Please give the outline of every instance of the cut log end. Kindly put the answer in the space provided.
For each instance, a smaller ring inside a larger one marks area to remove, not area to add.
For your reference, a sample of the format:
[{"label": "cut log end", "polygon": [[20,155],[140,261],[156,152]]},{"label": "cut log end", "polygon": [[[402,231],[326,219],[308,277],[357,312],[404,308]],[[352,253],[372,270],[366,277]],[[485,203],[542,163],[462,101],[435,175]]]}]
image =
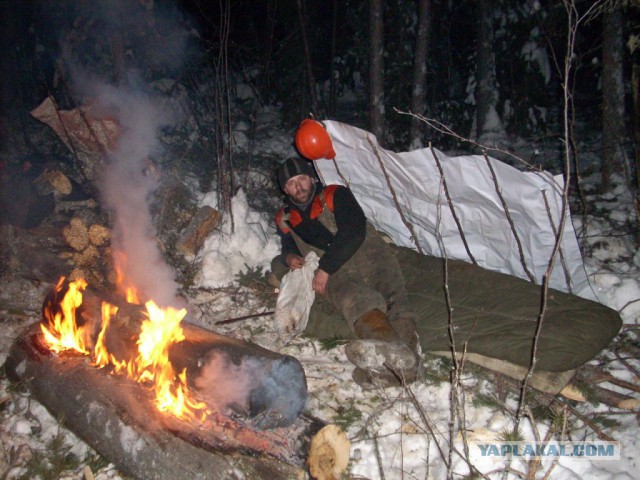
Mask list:
[{"label": "cut log end", "polygon": [[573,385],[569,384],[560,391],[560,395],[568,399],[573,400],[579,402],[585,402],[588,400],[583,393]]},{"label": "cut log end", "polygon": [[589,398],[573,384],[569,384],[559,393],[564,397],[579,402],[595,401],[616,408],[627,410],[633,410],[640,407],[640,399],[639,399],[596,385],[591,386]]},{"label": "cut log end", "polygon": [[307,460],[310,474],[315,480],[337,480],[348,465],[350,454],[350,442],[345,432],[335,425],[327,425],[318,432],[312,439]]}]

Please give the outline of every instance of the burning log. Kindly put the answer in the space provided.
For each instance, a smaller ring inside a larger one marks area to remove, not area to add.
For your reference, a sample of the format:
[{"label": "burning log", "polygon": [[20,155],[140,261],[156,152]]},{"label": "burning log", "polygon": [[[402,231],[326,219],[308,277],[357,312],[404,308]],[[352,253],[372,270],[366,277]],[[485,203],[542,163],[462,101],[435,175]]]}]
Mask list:
[{"label": "burning log", "polygon": [[[306,378],[297,359],[270,351],[250,343],[222,336],[193,325],[184,324],[184,340],[171,344],[168,354],[176,371],[186,371],[186,381],[195,399],[207,414],[179,418],[157,408],[154,392],[145,381],[134,381],[112,367],[99,369],[84,355],[66,351],[56,354],[52,352],[40,325],[31,326],[16,341],[6,361],[6,370],[11,380],[24,382],[35,397],[56,416],[64,418],[68,427],[124,472],[139,478],[152,479],[229,478],[229,472],[234,469],[242,471],[246,478],[302,478],[306,451],[311,435],[321,427],[319,422],[300,415],[307,399]],[[100,297],[92,292],[84,292],[84,299],[78,309],[77,327],[89,346],[104,343],[112,354],[128,360],[135,356],[135,344],[141,330],[139,316],[142,307],[124,304],[111,320],[104,336],[100,338]],[[46,299],[44,325],[50,324],[56,307],[64,308],[59,301],[64,291],[57,290]]]},{"label": "burning log", "polygon": [[[184,323],[182,327],[185,339],[170,346],[168,356],[175,370],[188,372],[187,381],[189,387],[195,390],[208,406],[222,412],[230,411],[247,419],[257,428],[273,428],[291,425],[304,407],[307,397],[306,379],[301,365],[295,358],[273,352],[257,345],[217,334],[194,325]],[[83,291],[82,302],[77,309],[76,322],[85,350],[93,351],[99,343],[115,360],[114,365],[131,365],[139,354],[137,344],[142,335],[143,320],[147,314],[144,306],[122,303],[113,311],[106,329],[103,317],[103,299],[91,290]],[[55,316],[62,310],[62,300],[67,293],[67,288],[58,288],[50,293],[45,301],[43,309],[43,321],[46,326],[51,327]],[[115,300],[111,298],[108,304],[113,305]]]}]

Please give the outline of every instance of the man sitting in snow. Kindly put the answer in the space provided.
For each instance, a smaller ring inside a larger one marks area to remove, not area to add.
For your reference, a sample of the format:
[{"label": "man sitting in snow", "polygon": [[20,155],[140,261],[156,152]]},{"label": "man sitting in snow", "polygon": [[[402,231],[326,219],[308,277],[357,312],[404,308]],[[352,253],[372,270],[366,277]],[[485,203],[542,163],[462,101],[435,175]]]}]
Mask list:
[{"label": "man sitting in snow", "polygon": [[342,185],[323,186],[316,178],[311,162],[296,156],[285,161],[277,170],[278,183],[286,195],[285,204],[276,215],[277,228],[282,244],[282,253],[272,261],[272,271],[279,276],[288,269],[295,270],[303,267],[305,255],[312,249],[321,257],[313,278],[312,287],[315,292],[324,296],[346,321],[359,340],[350,341],[346,348],[347,358],[355,364],[354,379],[358,384],[382,386],[415,381],[419,359],[419,343],[415,329],[414,314],[410,308],[403,276],[397,260],[388,246],[366,219],[365,214],[350,190]]}]

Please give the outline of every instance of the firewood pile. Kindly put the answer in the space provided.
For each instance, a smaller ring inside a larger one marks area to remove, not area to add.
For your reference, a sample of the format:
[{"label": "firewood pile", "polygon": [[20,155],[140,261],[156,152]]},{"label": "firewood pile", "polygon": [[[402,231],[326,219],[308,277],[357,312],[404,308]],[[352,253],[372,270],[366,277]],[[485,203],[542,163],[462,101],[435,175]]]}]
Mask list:
[{"label": "firewood pile", "polygon": [[87,225],[82,218],[73,216],[68,225],[63,228],[63,236],[68,246],[72,248],[72,252],[62,254],[74,267],[68,277],[73,280],[84,278],[92,284],[103,285],[114,279],[105,278],[105,274],[99,266],[108,264],[110,257],[109,240],[110,232],[107,227],[98,223]]},{"label": "firewood pile", "polygon": [[83,108],[78,108],[71,110],[60,110],[53,97],[49,96],[36,108],[31,112],[32,116],[52,128],[61,140],[74,155],[85,179],[93,182],[99,174],[101,163],[106,152],[113,146],[119,135],[121,128],[116,119],[94,113],[91,105]]},{"label": "firewood pile", "polygon": [[[85,278],[91,285],[108,289],[114,285],[115,275],[112,258],[110,220],[107,212],[102,211],[96,200],[99,196],[98,173],[120,133],[120,127],[114,119],[98,117],[90,105],[68,111],[58,110],[54,100],[48,97],[42,104],[31,112],[34,117],[51,127],[74,156],[74,167],[53,158],[41,165],[34,165],[27,160],[18,168],[2,168],[3,197],[2,224],[18,227],[15,231],[2,232],[8,237],[5,254],[40,281],[56,281],[55,277],[63,274],[71,279]],[[157,231],[157,242],[163,252],[178,253],[174,263],[194,257],[202,247],[206,239],[222,222],[222,213],[208,206],[198,208],[192,192],[177,176],[165,171],[155,197],[154,219]],[[10,246],[16,242],[11,236],[20,236],[21,243],[26,246],[23,252],[12,252]],[[148,160],[148,175],[157,174],[153,161]],[[46,275],[42,264],[56,264],[56,268],[47,268],[52,275]]]}]

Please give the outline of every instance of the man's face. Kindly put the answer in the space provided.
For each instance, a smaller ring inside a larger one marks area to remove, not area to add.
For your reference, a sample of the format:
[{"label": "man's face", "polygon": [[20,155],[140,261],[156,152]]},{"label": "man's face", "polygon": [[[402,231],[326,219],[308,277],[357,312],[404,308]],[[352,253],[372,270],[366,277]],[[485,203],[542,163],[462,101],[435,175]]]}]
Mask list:
[{"label": "man's face", "polygon": [[307,203],[310,199],[312,192],[312,181],[311,176],[304,174],[291,177],[284,185],[285,193],[291,197],[296,203],[301,204]]}]

